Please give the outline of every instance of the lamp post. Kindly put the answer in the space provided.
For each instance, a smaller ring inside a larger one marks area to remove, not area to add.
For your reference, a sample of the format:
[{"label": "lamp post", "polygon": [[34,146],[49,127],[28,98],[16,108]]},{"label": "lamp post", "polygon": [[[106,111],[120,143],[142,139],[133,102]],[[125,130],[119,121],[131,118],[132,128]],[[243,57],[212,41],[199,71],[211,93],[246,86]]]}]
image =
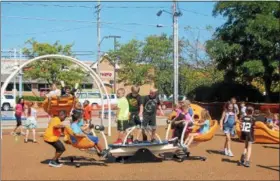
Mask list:
[{"label": "lamp post", "polygon": [[[177,13],[176,0],[173,0],[172,13],[169,12],[165,10],[160,10],[157,14],[157,16],[161,16],[162,13],[165,12],[172,15],[173,21],[173,61],[174,77],[173,94],[173,99],[174,103],[178,103],[178,85],[179,77],[178,66],[179,52],[179,48],[178,41],[179,43],[178,36],[178,17],[183,15],[182,14],[180,11],[178,12]],[[157,27],[161,27],[160,25]]]}]

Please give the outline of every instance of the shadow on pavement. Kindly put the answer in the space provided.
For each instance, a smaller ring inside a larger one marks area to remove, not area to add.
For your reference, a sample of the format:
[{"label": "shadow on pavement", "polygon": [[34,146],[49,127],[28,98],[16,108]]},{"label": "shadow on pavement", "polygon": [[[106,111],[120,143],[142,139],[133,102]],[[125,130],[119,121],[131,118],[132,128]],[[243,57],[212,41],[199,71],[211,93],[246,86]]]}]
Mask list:
[{"label": "shadow on pavement", "polygon": [[280,168],[280,166],[270,166],[256,165],[259,167],[267,169],[276,171],[280,172],[280,169],[276,169],[272,167]]}]

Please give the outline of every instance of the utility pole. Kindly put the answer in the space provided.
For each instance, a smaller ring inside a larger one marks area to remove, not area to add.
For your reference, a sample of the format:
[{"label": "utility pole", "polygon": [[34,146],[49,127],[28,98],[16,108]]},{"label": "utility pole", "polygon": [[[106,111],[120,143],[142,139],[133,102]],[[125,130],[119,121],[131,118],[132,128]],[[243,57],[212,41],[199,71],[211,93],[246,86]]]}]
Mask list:
[{"label": "utility pole", "polygon": [[[14,77],[13,88],[13,95],[16,101],[16,76]],[[14,49],[14,61],[15,67],[19,65],[17,65],[16,56],[16,49]]]},{"label": "utility pole", "polygon": [[[22,69],[20,69],[19,74],[19,97],[22,97],[22,78],[23,74]],[[22,57],[22,52],[20,48],[19,57],[19,61],[18,66],[20,66],[21,59]]]},{"label": "utility pole", "polygon": [[[114,62],[114,93],[116,93],[116,83],[117,85],[116,76],[116,68],[118,61],[118,60],[117,58]],[[113,35],[115,36],[109,36],[109,38],[114,38],[114,53],[116,50],[117,42],[117,38],[121,38],[121,36],[117,36]]]},{"label": "utility pole", "polygon": [[100,39],[101,35],[100,34],[100,14],[101,8],[100,10],[101,3],[100,5],[100,0],[98,0],[96,8],[97,8],[97,48],[98,46],[97,59],[98,63],[97,64],[97,72],[100,77],[100,42],[101,44]]},{"label": "utility pole", "polygon": [[178,45],[178,13],[176,11],[176,0],[173,0],[173,13],[172,11],[173,19],[173,42],[174,46],[173,57],[174,75],[174,82],[173,89],[174,87],[173,99],[175,104],[179,103],[178,102],[178,81],[179,77],[178,70],[178,56],[179,52]]}]

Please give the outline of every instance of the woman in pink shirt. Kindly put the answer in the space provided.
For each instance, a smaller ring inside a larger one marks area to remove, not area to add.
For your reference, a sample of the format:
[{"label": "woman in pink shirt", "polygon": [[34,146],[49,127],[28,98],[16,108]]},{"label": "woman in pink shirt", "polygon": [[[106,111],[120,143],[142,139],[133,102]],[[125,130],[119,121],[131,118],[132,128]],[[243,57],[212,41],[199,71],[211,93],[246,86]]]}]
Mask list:
[{"label": "woman in pink shirt", "polygon": [[17,123],[17,124],[13,132],[12,131],[12,135],[16,134],[16,133],[18,129],[19,127],[21,132],[20,133],[24,135],[23,131],[22,130],[22,122],[21,118],[23,113],[24,113],[24,100],[23,98],[19,98],[19,99],[16,105],[15,110],[15,116]]}]

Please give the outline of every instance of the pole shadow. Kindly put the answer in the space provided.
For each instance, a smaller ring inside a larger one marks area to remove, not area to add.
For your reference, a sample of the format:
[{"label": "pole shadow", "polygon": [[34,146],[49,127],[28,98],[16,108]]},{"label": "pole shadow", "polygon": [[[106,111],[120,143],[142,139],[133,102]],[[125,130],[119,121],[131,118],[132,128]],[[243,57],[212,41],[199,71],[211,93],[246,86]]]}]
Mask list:
[{"label": "pole shadow", "polygon": [[[271,170],[280,172],[280,167],[280,166],[270,166],[256,165],[259,167]],[[278,167],[279,169],[276,169],[272,167]]]},{"label": "pole shadow", "polygon": [[264,145],[263,147],[266,148],[276,149],[280,149],[280,147],[277,147]]},{"label": "pole shadow", "polygon": [[[60,158],[60,162],[64,165],[71,166],[75,166],[79,165],[80,167],[85,166],[109,166],[103,161],[99,161],[93,158],[89,158],[81,156],[82,157],[67,156],[69,157],[62,157]],[[49,164],[50,159],[46,159],[46,160],[40,162],[43,164]],[[73,159],[73,163],[72,161]]]},{"label": "pole shadow", "polygon": [[209,154],[214,154],[221,155],[225,156],[223,151],[217,150],[207,150],[205,151]]}]

